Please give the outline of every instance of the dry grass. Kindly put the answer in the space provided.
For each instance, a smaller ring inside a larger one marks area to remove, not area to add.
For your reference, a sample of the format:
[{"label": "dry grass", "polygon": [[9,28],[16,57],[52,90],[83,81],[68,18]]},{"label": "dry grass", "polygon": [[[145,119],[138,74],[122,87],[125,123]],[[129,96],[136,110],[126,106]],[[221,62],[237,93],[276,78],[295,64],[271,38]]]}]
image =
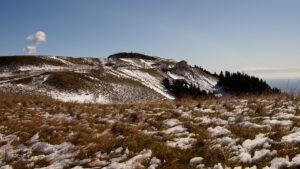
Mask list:
[{"label": "dry grass", "polygon": [[[177,110],[180,109],[185,112],[192,112],[193,117],[199,117],[203,116],[216,117],[226,121],[227,117],[222,116],[222,108],[215,105],[219,105],[228,111],[235,112],[237,106],[239,106],[239,100],[244,99],[249,99],[247,106],[254,110],[254,113],[245,111],[244,115],[249,117],[270,116],[277,113],[267,114],[265,107],[272,103],[261,103],[261,97],[213,99],[192,101],[188,99],[172,102],[141,104],[110,104],[106,105],[94,104],[63,103],[47,97],[24,96],[0,93],[0,126],[5,126],[5,128],[0,128],[0,133],[6,135],[13,134],[20,138],[12,142],[12,146],[17,146],[22,144],[29,146],[33,145],[28,140],[37,133],[39,133],[39,141],[48,143],[53,145],[57,145],[65,142],[69,142],[75,146],[78,152],[73,160],[94,159],[98,152],[109,153],[119,147],[127,148],[131,151],[124,161],[129,159],[145,149],[151,149],[154,156],[165,162],[160,165],[159,168],[195,168],[189,164],[190,159],[194,157],[200,156],[204,158],[203,163],[207,167],[212,167],[218,163],[232,167],[237,166],[248,166],[250,165],[229,160],[233,155],[227,147],[223,146],[215,149],[214,138],[207,130],[208,127],[214,127],[220,124],[200,124],[193,119],[188,119],[181,117]],[[267,133],[268,137],[275,141],[271,146],[272,150],[277,150],[277,156],[282,157],[289,156],[291,160],[295,155],[300,154],[300,150],[293,144],[288,143],[284,144],[279,143],[282,137],[291,133],[291,128],[276,125],[268,129],[247,128],[241,126],[238,122],[225,125],[224,126],[231,131],[230,137],[235,138],[241,138],[236,144],[240,144],[247,139],[254,139],[257,134],[262,133]],[[169,128],[162,121],[172,118],[182,121],[181,125],[190,133],[194,133],[196,141],[190,149],[186,149],[174,148],[166,145],[166,142],[175,138],[175,136],[161,132]],[[286,101],[295,101],[296,99],[288,96],[284,96],[283,100],[279,100],[277,96],[266,96],[262,99],[269,100],[276,100],[277,106],[282,107]],[[59,114],[64,114],[70,116],[73,120],[54,118],[47,118],[42,115],[46,112],[53,116]],[[34,167],[40,167],[47,166],[52,162],[45,159],[34,161]],[[11,161],[7,160],[6,163],[12,165],[16,168],[20,168],[25,167],[21,160]],[[257,168],[261,168],[269,164],[272,158],[268,158],[256,163]],[[192,110],[196,107],[215,110],[215,113],[207,113]],[[144,133],[143,130],[158,131],[153,135]],[[299,126],[297,119],[293,119],[293,126]],[[41,155],[41,152],[33,152],[32,156],[36,156]],[[117,155],[109,155],[105,160],[115,157]],[[109,123],[106,119],[114,119],[114,123]],[[295,114],[299,117],[299,108],[297,108]],[[4,141],[0,143],[0,147],[8,143]],[[253,122],[260,124],[262,122],[258,120]],[[83,167],[90,167],[87,162]],[[252,157],[255,150],[251,150]],[[149,161],[144,165],[149,166]],[[66,167],[73,167],[71,164]],[[158,135],[162,139],[157,139]]]},{"label": "dry grass", "polygon": [[66,71],[64,72],[51,72],[49,77],[44,83],[51,86],[55,87],[57,89],[64,91],[68,91],[71,89],[74,91],[85,90],[90,89],[93,85],[89,84],[93,82],[93,80],[85,76],[81,73],[77,73],[72,71]]},{"label": "dry grass", "polygon": [[64,64],[55,60],[49,60],[42,57],[36,56],[1,56],[0,59],[0,67],[11,67],[27,65],[33,65],[38,66],[44,64],[59,66],[63,65]]}]

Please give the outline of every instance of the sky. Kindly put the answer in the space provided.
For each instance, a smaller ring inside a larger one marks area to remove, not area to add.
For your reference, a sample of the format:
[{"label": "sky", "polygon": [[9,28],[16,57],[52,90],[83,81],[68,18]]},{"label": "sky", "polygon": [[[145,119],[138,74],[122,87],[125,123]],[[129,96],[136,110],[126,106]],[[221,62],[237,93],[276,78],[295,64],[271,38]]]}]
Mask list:
[{"label": "sky", "polygon": [[[29,46],[37,47],[35,54],[47,55],[83,57],[105,57],[118,52],[139,52],[176,60],[185,60],[192,65],[198,65],[212,72],[218,72],[222,70],[237,71],[243,71],[266,79],[271,78],[300,78],[300,0],[185,0],[154,0],[148,1],[134,0],[27,0],[0,0],[0,55],[23,55],[28,53],[22,49]],[[47,39],[41,43],[33,44],[28,39],[28,35],[32,35],[40,31],[45,32]]]}]

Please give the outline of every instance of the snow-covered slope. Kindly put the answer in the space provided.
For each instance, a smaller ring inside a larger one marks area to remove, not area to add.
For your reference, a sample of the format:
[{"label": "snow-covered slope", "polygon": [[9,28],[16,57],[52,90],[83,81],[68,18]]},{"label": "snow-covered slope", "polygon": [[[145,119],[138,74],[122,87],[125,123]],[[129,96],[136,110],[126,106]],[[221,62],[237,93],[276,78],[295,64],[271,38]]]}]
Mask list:
[{"label": "snow-covered slope", "polygon": [[219,96],[223,94],[217,85],[217,78],[211,76],[205,73],[198,68],[189,66],[185,61],[178,62],[153,56],[135,53],[118,53],[105,58],[80,58],[53,56],[12,56],[0,57],[0,89],[4,91],[13,91],[19,93],[42,94],[47,95],[60,100],[66,101],[89,102],[107,103],[116,102],[153,102],[168,99],[175,99],[174,95],[167,90],[162,84],[162,80],[166,78],[171,80],[182,79],[189,83],[199,87],[208,92],[216,92]]}]

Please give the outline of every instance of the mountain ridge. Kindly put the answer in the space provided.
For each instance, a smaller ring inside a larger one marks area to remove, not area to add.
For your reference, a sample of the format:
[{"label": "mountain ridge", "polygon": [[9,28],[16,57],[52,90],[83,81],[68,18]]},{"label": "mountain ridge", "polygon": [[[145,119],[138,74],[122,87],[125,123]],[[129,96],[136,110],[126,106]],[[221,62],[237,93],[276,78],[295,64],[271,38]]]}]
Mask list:
[{"label": "mountain ridge", "polygon": [[208,92],[214,92],[220,96],[222,95],[219,88],[216,86],[217,82],[217,78],[207,74],[200,70],[187,64],[186,62],[179,62],[169,59],[160,58],[160,57],[136,53],[127,53],[123,52],[112,55],[106,58],[94,58],[90,57],[78,58],[62,56],[49,56],[41,55],[19,56],[0,56],[0,80],[1,90],[6,90],[23,93],[35,93],[44,94],[60,100],[69,101],[106,103],[117,102],[152,102],[172,99],[176,97],[161,84],[162,80],[166,78],[172,80],[183,79],[189,83],[195,85]]}]

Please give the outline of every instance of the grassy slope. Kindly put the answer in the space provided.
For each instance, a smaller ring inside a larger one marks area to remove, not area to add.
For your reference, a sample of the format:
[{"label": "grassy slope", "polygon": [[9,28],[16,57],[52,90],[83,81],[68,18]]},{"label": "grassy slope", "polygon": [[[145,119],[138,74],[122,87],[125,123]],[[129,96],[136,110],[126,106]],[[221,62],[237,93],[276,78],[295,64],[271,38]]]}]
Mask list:
[{"label": "grassy slope", "polygon": [[44,57],[32,56],[1,56],[0,59],[0,67],[12,67],[16,66],[31,65],[39,66],[40,65],[45,64],[58,66],[62,66],[64,64],[58,61],[49,60],[42,58]]},{"label": "grassy slope", "polygon": [[[159,168],[195,168],[189,164],[189,160],[194,157],[199,156],[204,158],[203,163],[207,166],[211,167],[218,163],[229,166],[250,166],[255,165],[259,168],[269,165],[271,158],[266,158],[259,162],[253,164],[245,163],[246,164],[228,160],[233,156],[226,147],[214,148],[213,137],[207,132],[207,128],[217,126],[217,124],[197,124],[194,117],[202,117],[204,116],[215,117],[227,120],[222,114],[221,106],[229,111],[234,111],[241,103],[242,98],[248,100],[248,107],[255,110],[244,115],[253,118],[255,117],[262,117],[266,116],[271,117],[277,113],[276,108],[292,105],[298,106],[294,115],[300,117],[300,112],[299,108],[300,98],[286,95],[263,96],[259,97],[252,96],[250,97],[239,98],[200,100],[196,101],[186,100],[153,104],[112,104],[108,105],[65,103],[56,101],[46,97],[30,97],[6,94],[0,94],[0,126],[5,126],[0,128],[0,133],[6,135],[12,134],[16,135],[20,138],[12,142],[13,147],[23,144],[27,146],[33,145],[27,141],[35,134],[39,133],[40,137],[39,142],[47,142],[54,145],[60,144],[64,142],[69,142],[73,144],[79,152],[73,160],[84,159],[96,159],[97,152],[107,153],[119,147],[129,148],[131,154],[128,159],[144,149],[151,149],[154,156],[166,162],[159,166]],[[247,139],[254,139],[258,133],[266,133],[272,139],[276,141],[280,141],[282,137],[290,133],[292,127],[300,127],[299,119],[295,118],[290,118],[293,123],[290,129],[284,127],[279,125],[273,126],[269,129],[257,129],[241,127],[239,123],[228,124],[227,128],[233,133],[229,135],[233,138],[240,138],[240,144]],[[166,142],[173,139],[176,136],[164,134],[162,131],[168,128],[162,121],[172,118],[175,118],[180,120],[185,128],[191,133],[196,133],[196,141],[191,149],[183,150],[166,146]],[[283,157],[287,155],[291,158],[300,153],[299,146],[289,143],[282,144],[272,143],[270,149],[278,151],[276,156]],[[46,112],[53,116],[59,113],[67,114],[74,118],[70,121],[43,117]],[[17,158],[13,160],[3,159],[4,163],[9,164],[17,168],[24,168],[24,162]],[[153,130],[152,127],[156,128],[161,139],[157,139],[152,135],[143,134],[142,130]],[[52,161],[44,160],[40,160],[33,162],[36,167],[48,166]],[[186,112],[192,111],[193,119],[184,118],[178,111],[179,109]],[[194,109],[196,104],[198,108],[208,109],[209,108],[216,112],[208,114]],[[268,114],[265,107],[272,103],[276,103],[272,113]],[[113,125],[104,120],[96,120],[107,118],[114,120]],[[98,135],[107,129],[110,131],[108,135]],[[30,156],[37,156],[44,153],[39,152],[35,152]],[[115,117],[120,114],[124,117],[117,120]],[[256,120],[256,124],[262,124],[261,120]],[[144,161],[144,165],[149,165],[149,161]],[[89,162],[81,166],[89,167]],[[1,141],[0,146],[7,144]],[[49,127],[42,127],[46,124]],[[68,167],[72,167],[71,163]],[[72,136],[69,135],[73,132]],[[87,123],[89,127],[85,125]]]}]

